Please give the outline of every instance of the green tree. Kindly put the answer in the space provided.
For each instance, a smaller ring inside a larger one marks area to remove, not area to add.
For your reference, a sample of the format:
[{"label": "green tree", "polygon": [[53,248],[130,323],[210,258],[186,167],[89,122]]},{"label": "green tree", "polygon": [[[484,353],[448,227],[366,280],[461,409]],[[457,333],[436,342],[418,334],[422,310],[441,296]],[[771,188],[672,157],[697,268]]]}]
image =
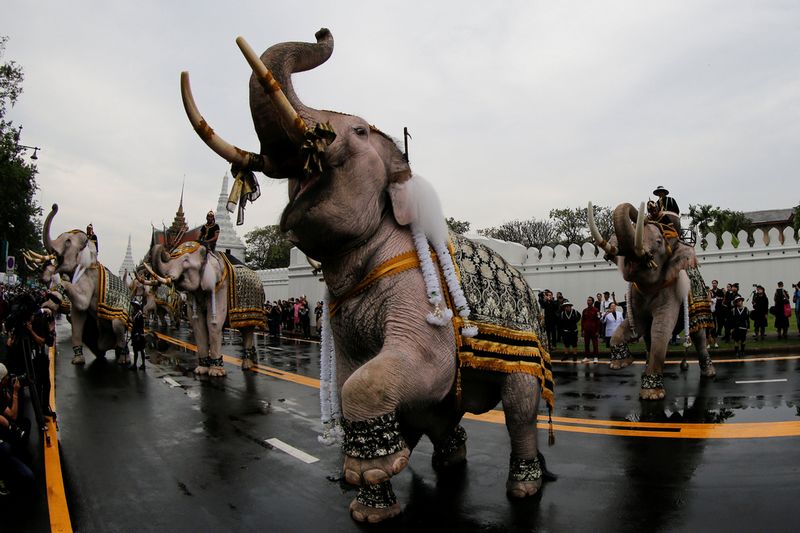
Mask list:
[{"label": "green tree", "polygon": [[545,245],[552,246],[557,245],[558,234],[552,224],[547,220],[541,221],[534,218],[527,220],[514,220],[506,222],[497,227],[488,228],[479,230],[478,233],[485,236],[511,242],[516,242],[526,247],[531,247],[540,248]]},{"label": "green tree", "polygon": [[567,246],[573,243],[580,243],[586,241],[589,235],[588,226],[588,219],[586,209],[581,206],[576,208],[569,208],[553,209],[549,212],[549,216],[555,229],[559,236],[560,244]]},{"label": "green tree", "polygon": [[689,209],[690,226],[693,228],[702,236],[708,235],[712,231],[711,226],[716,222],[720,212],[720,208],[709,205],[711,204],[694,205],[690,204]]},{"label": "green tree", "polygon": [[457,220],[452,217],[448,217],[446,220],[449,230],[457,234],[464,234],[468,232],[471,226],[470,222]]},{"label": "green tree", "polygon": [[288,241],[280,230],[278,224],[256,228],[245,235],[246,248],[245,253],[245,262],[252,268],[257,270],[288,267],[290,260],[290,251],[293,245]]},{"label": "green tree", "polygon": [[36,181],[37,170],[36,166],[26,161],[25,149],[20,146],[20,128],[15,128],[13,122],[6,119],[6,115],[22,93],[23,69],[13,61],[4,62],[5,48],[8,37],[0,37],[0,189],[2,196],[0,203],[0,240],[7,241],[9,254],[20,258],[22,249],[41,250],[41,208],[35,200],[35,195],[38,188]]}]

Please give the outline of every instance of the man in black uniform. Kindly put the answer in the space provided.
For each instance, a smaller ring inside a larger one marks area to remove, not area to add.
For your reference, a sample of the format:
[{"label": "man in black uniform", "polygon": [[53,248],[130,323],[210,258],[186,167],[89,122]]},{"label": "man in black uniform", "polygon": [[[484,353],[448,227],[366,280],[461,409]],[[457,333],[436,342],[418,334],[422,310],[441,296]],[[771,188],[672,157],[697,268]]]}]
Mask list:
[{"label": "man in black uniform", "polygon": [[659,198],[656,203],[658,207],[658,211],[672,213],[678,217],[680,214],[680,210],[675,199],[669,196],[669,191],[665,188],[659,185],[652,193]]},{"label": "man in black uniform", "polygon": [[207,214],[206,224],[202,226],[199,239],[200,244],[206,247],[207,250],[211,251],[215,250],[217,240],[219,236],[220,229],[219,225],[215,223],[215,216],[213,211],[209,211]]},{"label": "man in black uniform", "polygon": [[94,233],[92,224],[89,224],[86,229],[86,233],[89,240],[93,242],[95,246],[96,252],[99,252],[99,248],[97,235]]}]

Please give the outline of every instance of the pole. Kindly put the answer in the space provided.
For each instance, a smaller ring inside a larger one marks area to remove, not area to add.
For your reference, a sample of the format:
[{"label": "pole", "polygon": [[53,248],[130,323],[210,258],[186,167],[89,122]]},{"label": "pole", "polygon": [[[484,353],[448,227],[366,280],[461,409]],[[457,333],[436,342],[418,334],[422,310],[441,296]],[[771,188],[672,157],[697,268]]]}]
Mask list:
[{"label": "pole", "polygon": [[411,138],[413,139],[409,133],[407,127],[404,127],[404,157],[406,162],[410,161],[409,160],[408,151],[408,139]]}]

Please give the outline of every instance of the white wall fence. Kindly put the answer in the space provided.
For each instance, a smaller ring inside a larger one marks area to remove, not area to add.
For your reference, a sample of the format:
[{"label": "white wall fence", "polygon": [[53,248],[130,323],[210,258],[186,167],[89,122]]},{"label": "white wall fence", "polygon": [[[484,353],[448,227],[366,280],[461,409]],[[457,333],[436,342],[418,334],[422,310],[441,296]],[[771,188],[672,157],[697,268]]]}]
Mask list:
[{"label": "white wall fence", "polygon": [[[616,267],[603,259],[603,254],[592,243],[572,244],[568,247],[559,245],[554,248],[546,246],[541,249],[526,248],[521,245],[489,238],[471,236],[473,240],[484,243],[497,252],[521,272],[533,288],[560,291],[580,309],[584,306],[586,297],[604,291],[616,292],[617,300],[624,300],[627,286]],[[737,235],[740,244],[734,248],[732,235],[726,232],[722,236],[722,243],[718,247],[716,236],[708,236],[709,243],[705,250],[696,247],[702,275],[709,287],[712,279],[718,279],[722,288],[726,283],[739,282],[742,295],[749,297],[753,284],[762,284],[771,298],[778,281],[784,281],[785,289],[791,293],[791,285],[800,281],[800,244],[795,239],[791,227],[782,232],[774,228],[768,231],[755,230],[753,237],[755,242],[751,247],[747,242],[747,234],[743,231]],[[314,276],[303,253],[294,247],[291,251],[291,262],[288,268],[259,271],[267,300],[285,299],[305,295],[311,303],[323,299],[324,287],[319,275]]]}]

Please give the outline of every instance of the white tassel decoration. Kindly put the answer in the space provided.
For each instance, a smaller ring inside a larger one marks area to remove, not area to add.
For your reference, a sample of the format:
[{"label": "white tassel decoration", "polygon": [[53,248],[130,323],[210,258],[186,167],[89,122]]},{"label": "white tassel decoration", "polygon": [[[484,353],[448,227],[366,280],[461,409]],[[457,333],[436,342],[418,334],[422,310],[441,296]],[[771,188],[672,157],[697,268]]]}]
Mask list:
[{"label": "white tassel decoration", "polygon": [[690,332],[690,320],[689,313],[688,292],[684,297],[683,305],[684,309],[684,327],[685,339],[684,346],[687,348],[691,346],[692,344]]},{"label": "white tassel decoration", "polygon": [[330,326],[329,303],[329,295],[326,290],[323,301],[320,371],[320,389],[321,421],[323,425],[323,434],[318,437],[318,442],[327,445],[341,444],[343,436],[341,425],[341,412],[336,371],[336,354]]}]

